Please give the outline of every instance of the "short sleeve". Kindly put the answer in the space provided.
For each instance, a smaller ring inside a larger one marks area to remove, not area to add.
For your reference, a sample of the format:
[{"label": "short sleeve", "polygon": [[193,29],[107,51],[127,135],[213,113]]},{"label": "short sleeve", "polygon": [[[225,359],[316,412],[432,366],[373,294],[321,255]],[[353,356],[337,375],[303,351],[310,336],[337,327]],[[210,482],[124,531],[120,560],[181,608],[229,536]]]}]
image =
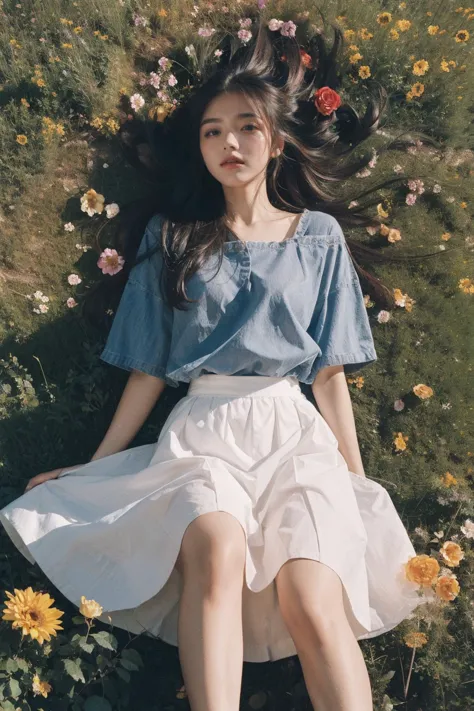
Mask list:
[{"label": "short sleeve", "polygon": [[308,332],[322,350],[315,362],[314,378],[321,368],[332,365],[344,365],[344,373],[351,373],[377,360],[373,337],[359,279],[340,227],[336,222],[335,232],[340,234],[329,247],[321,287]]},{"label": "short sleeve", "polygon": [[[104,349],[99,357],[104,361],[129,371],[135,369],[164,379],[169,354],[173,321],[173,310],[163,299],[160,287],[163,259],[161,245],[158,251],[138,264],[132,267],[118,306]],[[137,253],[137,258],[160,242],[160,221],[156,215],[147,225]]]}]

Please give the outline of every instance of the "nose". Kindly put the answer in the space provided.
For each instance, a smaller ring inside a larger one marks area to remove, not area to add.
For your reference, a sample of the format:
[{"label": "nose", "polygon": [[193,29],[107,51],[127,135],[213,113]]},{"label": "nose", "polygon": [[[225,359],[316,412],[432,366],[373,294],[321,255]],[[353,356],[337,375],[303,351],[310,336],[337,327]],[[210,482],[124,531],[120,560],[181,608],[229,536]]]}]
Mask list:
[{"label": "nose", "polygon": [[238,149],[239,144],[236,136],[232,131],[228,131],[224,136],[224,144],[226,148],[229,147],[229,149]]}]

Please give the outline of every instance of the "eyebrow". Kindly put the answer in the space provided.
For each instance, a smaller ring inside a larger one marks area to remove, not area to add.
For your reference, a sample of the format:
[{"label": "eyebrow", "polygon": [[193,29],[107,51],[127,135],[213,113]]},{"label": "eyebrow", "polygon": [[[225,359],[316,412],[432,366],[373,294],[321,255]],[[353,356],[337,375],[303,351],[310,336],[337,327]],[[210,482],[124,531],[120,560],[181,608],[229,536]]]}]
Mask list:
[{"label": "eyebrow", "polygon": [[[246,112],[242,113],[238,113],[237,118],[258,118],[256,114],[252,112]],[[216,118],[206,118],[208,119],[204,119],[201,123],[201,126],[205,125],[205,124],[217,122],[217,123],[222,122],[222,119]]]}]

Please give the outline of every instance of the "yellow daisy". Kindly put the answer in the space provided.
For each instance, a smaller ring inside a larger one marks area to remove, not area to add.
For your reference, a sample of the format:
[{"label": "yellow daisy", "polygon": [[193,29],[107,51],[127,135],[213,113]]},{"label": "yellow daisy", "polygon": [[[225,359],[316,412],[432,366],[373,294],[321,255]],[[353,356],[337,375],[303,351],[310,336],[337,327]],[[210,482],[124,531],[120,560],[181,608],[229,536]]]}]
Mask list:
[{"label": "yellow daisy", "polygon": [[437,25],[429,25],[427,29],[428,34],[432,35],[432,36],[437,34],[439,30],[439,26]]},{"label": "yellow daisy", "polygon": [[420,76],[424,75],[428,70],[429,68],[429,63],[425,60],[422,59],[415,62],[413,66],[413,74]]},{"label": "yellow daisy", "polygon": [[394,40],[394,41],[399,39],[400,36],[398,31],[392,28],[389,32],[390,36],[390,39]]},{"label": "yellow daisy", "polygon": [[416,82],[411,88],[411,92],[413,96],[417,97],[421,96],[424,92],[425,88],[424,84],[420,82]]},{"label": "yellow daisy", "polygon": [[411,21],[404,19],[400,20],[398,20],[396,24],[399,30],[403,32],[409,30],[411,26]]},{"label": "yellow daisy", "polygon": [[22,629],[22,636],[29,635],[32,639],[36,639],[42,645],[45,639],[49,641],[52,635],[56,636],[58,630],[63,629],[58,619],[65,613],[51,606],[54,601],[49,594],[37,593],[30,587],[25,590],[14,589],[15,594],[5,591],[9,599],[4,602],[6,606],[2,619],[12,622],[12,627]]},{"label": "yellow daisy", "polygon": [[359,76],[363,79],[368,79],[371,75],[370,67],[366,65],[364,65],[359,68],[359,73],[358,71]]},{"label": "yellow daisy", "polygon": [[391,13],[387,12],[382,12],[376,17],[377,21],[380,25],[384,26],[388,24],[392,21],[392,17]]},{"label": "yellow daisy", "polygon": [[16,141],[21,145],[25,145],[28,141],[27,136],[23,134],[18,134],[16,138]]},{"label": "yellow daisy", "polygon": [[463,43],[468,41],[470,36],[469,32],[466,30],[460,30],[456,33],[455,37],[455,41],[458,43]]},{"label": "yellow daisy", "polygon": [[361,28],[358,33],[360,38],[363,40],[369,40],[373,38],[373,33],[369,32],[367,28]]}]

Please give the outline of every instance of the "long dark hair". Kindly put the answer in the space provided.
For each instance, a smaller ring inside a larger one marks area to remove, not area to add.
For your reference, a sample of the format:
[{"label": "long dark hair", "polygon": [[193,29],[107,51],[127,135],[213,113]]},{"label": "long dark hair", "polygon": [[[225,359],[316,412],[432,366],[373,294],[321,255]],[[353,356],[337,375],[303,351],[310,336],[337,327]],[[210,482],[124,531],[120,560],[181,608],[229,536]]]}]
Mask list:
[{"label": "long dark hair", "polygon": [[[315,33],[306,47],[311,62],[304,61],[297,40],[272,32],[257,19],[258,29],[249,45],[235,48],[232,38],[223,39],[221,61],[209,67],[200,84],[178,108],[162,122],[132,120],[123,125],[121,131],[125,153],[131,163],[145,174],[152,187],[151,194],[121,209],[117,251],[126,259],[123,269],[112,277],[107,276],[92,288],[83,302],[83,314],[97,325],[108,308],[116,308],[131,268],[161,248],[164,257],[163,294],[169,305],[179,309],[187,308],[186,282],[212,254],[217,253],[223,258],[224,243],[227,238],[226,207],[222,185],[209,173],[200,152],[199,133],[200,121],[208,104],[224,92],[238,92],[246,97],[268,121],[274,133],[284,137],[284,148],[280,156],[270,160],[267,169],[267,188],[269,200],[275,207],[297,213],[306,208],[331,214],[345,227],[364,227],[378,222],[366,210],[381,201],[377,191],[408,179],[396,177],[350,197],[341,195],[341,184],[369,164],[371,153],[356,157],[353,152],[377,129],[387,102],[386,91],[376,82],[370,83],[371,95],[363,116],[346,103],[328,116],[317,111],[313,92],[324,85],[337,90],[342,82],[337,59],[343,45],[342,32],[333,26],[334,40],[330,49],[322,32]],[[368,263],[415,260],[443,254],[436,252],[420,255],[387,255],[347,236],[346,241],[356,269],[370,297],[383,307],[394,308],[393,291],[359,265],[358,259]],[[161,243],[136,259],[136,253],[146,225],[155,213],[163,217]],[[356,209],[347,207],[352,199],[358,203]]]}]

